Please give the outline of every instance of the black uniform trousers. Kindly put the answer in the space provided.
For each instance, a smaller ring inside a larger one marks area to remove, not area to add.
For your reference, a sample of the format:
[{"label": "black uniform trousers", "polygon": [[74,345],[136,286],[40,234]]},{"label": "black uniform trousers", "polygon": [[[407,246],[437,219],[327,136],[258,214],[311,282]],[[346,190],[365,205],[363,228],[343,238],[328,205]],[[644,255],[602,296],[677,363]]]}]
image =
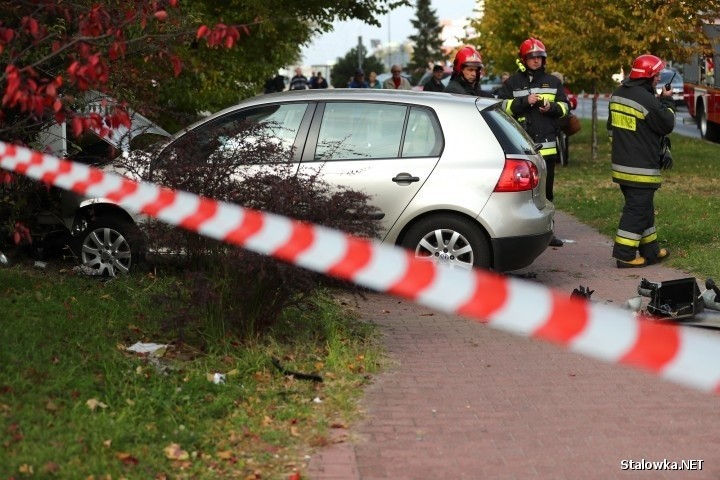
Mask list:
[{"label": "black uniform trousers", "polygon": [[556,164],[559,160],[558,154],[553,154],[551,155],[543,155],[544,160],[545,159],[547,171],[546,182],[546,199],[552,202],[554,198],[554,180]]},{"label": "black uniform trousers", "polygon": [[625,201],[613,249],[613,257],[620,260],[627,261],[635,259],[638,252],[643,257],[652,261],[657,259],[659,252],[656,230],[654,224],[654,195],[657,188],[640,188],[621,185],[621,190],[624,196]]}]

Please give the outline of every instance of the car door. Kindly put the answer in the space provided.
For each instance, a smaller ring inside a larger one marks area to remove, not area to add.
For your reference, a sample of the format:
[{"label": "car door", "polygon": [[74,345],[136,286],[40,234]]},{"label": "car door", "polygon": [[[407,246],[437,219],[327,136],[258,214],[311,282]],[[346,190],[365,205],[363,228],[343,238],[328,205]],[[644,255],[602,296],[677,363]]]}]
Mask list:
[{"label": "car door", "polygon": [[391,228],[423,185],[437,164],[443,147],[443,137],[435,114],[429,109],[400,104],[376,102],[338,102],[321,103],[316,112],[300,168],[307,173],[320,172],[323,178],[332,185],[348,187],[353,190],[362,191],[372,197],[370,203],[379,208],[383,229],[383,237]]}]

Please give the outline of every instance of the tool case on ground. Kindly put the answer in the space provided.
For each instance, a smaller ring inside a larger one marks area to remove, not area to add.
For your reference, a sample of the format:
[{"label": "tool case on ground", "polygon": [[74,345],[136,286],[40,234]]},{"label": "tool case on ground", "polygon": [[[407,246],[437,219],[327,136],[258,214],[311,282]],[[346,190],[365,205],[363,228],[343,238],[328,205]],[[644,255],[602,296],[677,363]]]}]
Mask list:
[{"label": "tool case on ground", "polygon": [[651,298],[647,308],[648,313],[657,317],[666,318],[671,318],[675,320],[690,319],[704,310],[704,305],[700,295],[699,288],[695,278],[685,278],[654,283],[643,278],[638,289],[639,294]]}]

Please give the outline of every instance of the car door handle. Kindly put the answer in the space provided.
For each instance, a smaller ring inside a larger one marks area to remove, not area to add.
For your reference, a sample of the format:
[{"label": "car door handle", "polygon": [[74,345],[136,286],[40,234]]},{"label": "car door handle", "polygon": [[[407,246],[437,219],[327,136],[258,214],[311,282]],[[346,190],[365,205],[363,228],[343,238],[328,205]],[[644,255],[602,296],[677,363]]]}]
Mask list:
[{"label": "car door handle", "polygon": [[408,183],[419,182],[420,178],[416,176],[411,176],[410,174],[406,173],[401,173],[396,176],[392,178],[392,181],[396,183]]}]

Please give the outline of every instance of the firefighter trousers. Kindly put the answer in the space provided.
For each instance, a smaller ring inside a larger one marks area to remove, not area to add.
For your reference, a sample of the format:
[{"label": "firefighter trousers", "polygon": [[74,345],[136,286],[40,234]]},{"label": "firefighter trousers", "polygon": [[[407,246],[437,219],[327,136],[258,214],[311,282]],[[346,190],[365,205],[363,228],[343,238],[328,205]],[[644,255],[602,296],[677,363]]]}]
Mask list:
[{"label": "firefighter trousers", "polygon": [[625,261],[630,261],[636,258],[637,253],[644,258],[652,260],[657,259],[659,252],[656,230],[654,224],[654,200],[655,188],[639,188],[621,185],[621,190],[624,196],[625,201],[614,243],[613,252],[613,258]]}]

